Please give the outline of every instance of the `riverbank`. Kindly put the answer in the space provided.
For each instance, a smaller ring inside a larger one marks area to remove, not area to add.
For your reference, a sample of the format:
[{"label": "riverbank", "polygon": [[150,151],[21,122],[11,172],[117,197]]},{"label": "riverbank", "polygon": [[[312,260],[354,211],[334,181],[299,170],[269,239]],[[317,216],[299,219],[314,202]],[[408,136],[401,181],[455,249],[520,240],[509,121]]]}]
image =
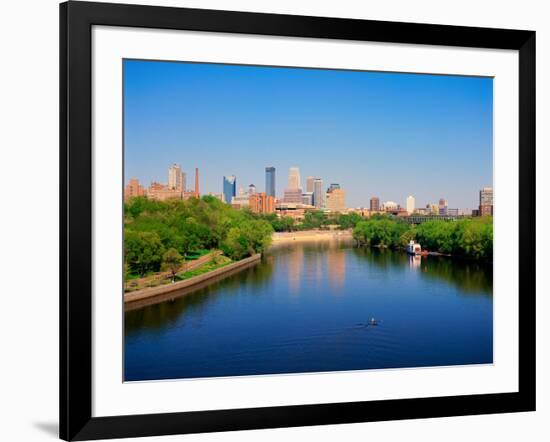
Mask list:
[{"label": "riverbank", "polygon": [[[159,286],[126,293],[124,295],[124,304],[132,304],[141,301],[154,298],[159,302],[181,296],[189,292],[193,291],[205,282],[209,283],[231,275],[238,271],[251,265],[257,264],[261,259],[261,254],[256,254],[252,256],[200,275],[181,281]],[[185,291],[184,289],[194,289]],[[179,291],[183,292],[175,294]]]},{"label": "riverbank", "polygon": [[310,230],[290,232],[275,232],[272,236],[272,245],[287,244],[298,242],[323,241],[327,241],[345,239],[353,239],[352,232],[351,230],[317,230]]}]

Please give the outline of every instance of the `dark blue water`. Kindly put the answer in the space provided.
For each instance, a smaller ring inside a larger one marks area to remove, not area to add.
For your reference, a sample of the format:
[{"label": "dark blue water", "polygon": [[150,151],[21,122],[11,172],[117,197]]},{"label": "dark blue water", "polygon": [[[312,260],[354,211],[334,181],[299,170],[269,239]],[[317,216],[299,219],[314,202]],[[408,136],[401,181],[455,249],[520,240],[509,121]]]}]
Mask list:
[{"label": "dark blue water", "polygon": [[[128,381],[162,379],[349,370],[492,363],[492,267],[478,263],[435,257],[412,258],[403,253],[359,248],[343,242],[318,244],[294,244],[273,249],[258,265],[178,299],[125,312],[125,376]],[[367,325],[373,316],[379,325]]]}]

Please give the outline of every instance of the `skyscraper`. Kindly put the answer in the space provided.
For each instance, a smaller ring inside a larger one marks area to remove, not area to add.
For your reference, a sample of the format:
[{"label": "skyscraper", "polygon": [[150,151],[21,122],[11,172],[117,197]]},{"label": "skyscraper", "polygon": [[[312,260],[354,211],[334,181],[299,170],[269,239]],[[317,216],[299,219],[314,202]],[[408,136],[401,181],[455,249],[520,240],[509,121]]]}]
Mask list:
[{"label": "skyscraper", "polygon": [[233,197],[236,196],[236,178],[233,174],[228,176],[224,176],[223,179],[223,191],[224,199],[225,203],[230,204],[231,204],[232,200]]},{"label": "skyscraper", "polygon": [[172,190],[176,190],[185,191],[185,174],[182,170],[180,165],[173,164],[168,170],[168,188]]},{"label": "skyscraper", "polygon": [[406,209],[409,215],[414,213],[415,209],[415,198],[411,195],[407,197],[406,202]]},{"label": "skyscraper", "polygon": [[325,196],[323,188],[323,183],[322,179],[318,178],[315,178],[314,182],[313,201],[315,207],[318,208],[323,208],[325,204]]},{"label": "skyscraper", "polygon": [[275,171],[276,171],[275,167],[270,166],[265,168],[266,178],[266,184],[265,188],[266,190],[266,194],[269,196],[275,197]]},{"label": "skyscraper", "polygon": [[380,210],[380,199],[377,197],[372,197],[370,200],[370,211],[372,211],[376,212]]},{"label": "skyscraper", "polygon": [[289,169],[288,186],[289,189],[300,189],[301,187],[300,172],[298,167],[290,167]]},{"label": "skyscraper", "polygon": [[479,215],[482,216],[493,215],[493,187],[485,187],[480,190],[479,205]]},{"label": "skyscraper", "polygon": [[311,176],[308,176],[306,182],[306,192],[314,192],[314,185],[315,177]]}]

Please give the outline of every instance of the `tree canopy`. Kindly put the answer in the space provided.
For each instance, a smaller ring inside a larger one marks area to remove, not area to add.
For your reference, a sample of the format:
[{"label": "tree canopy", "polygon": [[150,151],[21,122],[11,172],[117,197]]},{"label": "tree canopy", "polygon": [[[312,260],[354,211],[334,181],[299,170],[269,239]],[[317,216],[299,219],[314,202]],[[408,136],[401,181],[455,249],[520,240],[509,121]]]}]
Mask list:
[{"label": "tree canopy", "polygon": [[409,225],[398,219],[381,216],[358,222],[352,233],[359,244],[386,247],[403,247],[412,239],[418,241],[424,249],[437,252],[488,260],[492,259],[493,253],[493,222],[492,217],[480,217],[457,220],[436,220],[428,221],[417,226]]},{"label": "tree canopy", "polygon": [[158,201],[140,197],[132,198],[125,203],[124,211],[125,215],[125,255],[129,273],[143,275],[149,272],[156,272],[160,270],[164,254],[172,249],[185,259],[190,253],[200,250],[220,249],[232,259],[239,259],[254,253],[263,251],[269,243],[273,229],[269,222],[256,218],[248,211],[235,209],[214,197],[204,196],[200,198],[192,198],[185,200],[176,200]]}]

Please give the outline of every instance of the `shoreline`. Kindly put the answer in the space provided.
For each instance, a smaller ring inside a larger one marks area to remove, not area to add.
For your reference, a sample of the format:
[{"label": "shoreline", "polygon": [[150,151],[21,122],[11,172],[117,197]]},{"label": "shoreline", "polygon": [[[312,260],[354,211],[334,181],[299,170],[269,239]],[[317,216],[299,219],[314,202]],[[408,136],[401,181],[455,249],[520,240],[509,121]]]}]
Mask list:
[{"label": "shoreline", "polygon": [[317,229],[315,230],[309,230],[290,232],[275,232],[272,236],[272,246],[282,244],[289,244],[299,242],[315,242],[348,239],[353,239],[352,230],[323,230]]},{"label": "shoreline", "polygon": [[[143,307],[143,306],[174,299],[196,291],[204,286],[218,281],[252,265],[257,264],[261,259],[261,254],[256,254],[251,256],[200,275],[181,281],[150,288],[129,292],[124,294],[124,298],[125,310]],[[180,291],[180,293],[173,293]]]}]

